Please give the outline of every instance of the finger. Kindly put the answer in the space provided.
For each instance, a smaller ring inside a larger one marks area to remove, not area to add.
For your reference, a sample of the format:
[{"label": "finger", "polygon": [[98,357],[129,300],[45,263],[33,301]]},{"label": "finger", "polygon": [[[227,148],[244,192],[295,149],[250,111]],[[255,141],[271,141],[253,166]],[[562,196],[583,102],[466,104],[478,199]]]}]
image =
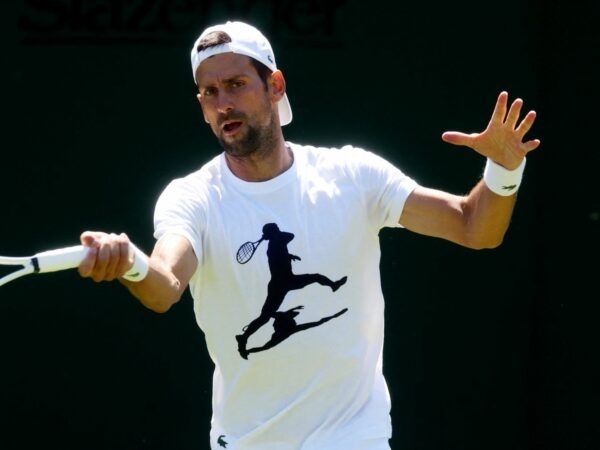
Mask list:
[{"label": "finger", "polygon": [[110,281],[115,278],[114,271],[120,257],[120,250],[118,245],[115,241],[116,235],[112,233],[104,236],[98,248],[94,267],[93,268],[92,277],[96,282],[105,281]]},{"label": "finger", "polygon": [[97,282],[106,280],[105,279],[106,270],[110,260],[111,250],[110,245],[105,243],[99,246],[97,250],[94,267],[93,266],[92,278]]},{"label": "finger", "polygon": [[119,237],[119,252],[121,256],[119,260],[119,264],[117,265],[116,272],[118,276],[122,276],[130,267],[133,262],[131,257],[130,259],[130,245],[128,236],[124,233],[121,233]]},{"label": "finger", "polygon": [[82,243],[90,248],[86,256],[79,266],[78,271],[81,276],[86,278],[91,276],[94,268],[97,256],[98,251],[98,247],[92,247],[86,244],[82,240]]},{"label": "finger", "polygon": [[522,140],[525,135],[531,128],[537,116],[536,111],[529,111],[527,114],[515,130]]},{"label": "finger", "polygon": [[523,103],[523,99],[517,98],[512,103],[506,118],[505,124],[512,129],[516,127],[521,111]]},{"label": "finger", "polygon": [[124,234],[118,235],[111,232],[108,248],[106,264],[104,268],[104,278],[108,281],[112,281],[123,273],[129,265],[128,239],[122,235]]},{"label": "finger", "polygon": [[99,245],[98,233],[91,231],[84,231],[80,236],[80,241],[82,245],[89,248],[89,250],[84,258],[78,267],[78,271],[81,277],[90,277],[94,268],[96,260]]},{"label": "finger", "polygon": [[499,95],[491,117],[490,122],[498,122],[503,123],[506,115],[508,95],[507,91],[502,91]]},{"label": "finger", "polygon": [[535,149],[540,145],[541,141],[538,139],[533,139],[522,144],[522,148],[523,148],[525,152],[529,152]]},{"label": "finger", "polygon": [[98,232],[88,231],[84,231],[80,236],[80,240],[81,244],[86,246],[89,247],[96,247],[99,245],[98,241],[99,237],[99,233]]}]

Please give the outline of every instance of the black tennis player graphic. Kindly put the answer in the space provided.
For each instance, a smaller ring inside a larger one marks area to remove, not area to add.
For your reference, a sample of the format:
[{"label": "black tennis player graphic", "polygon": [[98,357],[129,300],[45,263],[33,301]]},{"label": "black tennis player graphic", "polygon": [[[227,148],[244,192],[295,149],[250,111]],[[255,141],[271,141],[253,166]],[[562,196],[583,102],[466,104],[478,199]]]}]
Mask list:
[{"label": "black tennis player graphic", "polygon": [[[271,277],[267,289],[267,296],[259,316],[243,329],[243,334],[236,336],[238,344],[238,351],[243,358],[247,359],[249,353],[266,350],[275,346],[293,334],[322,324],[346,312],[346,308],[335,314],[311,323],[297,324],[295,318],[303,307],[299,306],[284,312],[278,311],[289,291],[301,289],[314,283],[330,287],[333,293],[348,281],[346,276],[334,281],[319,273],[305,274],[294,274],[292,270],[292,261],[302,259],[289,253],[287,246],[294,237],[293,233],[281,231],[276,223],[267,223],[263,228],[263,236],[259,242],[268,241],[267,256]],[[274,332],[269,342],[262,346],[250,350],[246,348],[248,338],[268,322],[272,317],[274,321]]]}]

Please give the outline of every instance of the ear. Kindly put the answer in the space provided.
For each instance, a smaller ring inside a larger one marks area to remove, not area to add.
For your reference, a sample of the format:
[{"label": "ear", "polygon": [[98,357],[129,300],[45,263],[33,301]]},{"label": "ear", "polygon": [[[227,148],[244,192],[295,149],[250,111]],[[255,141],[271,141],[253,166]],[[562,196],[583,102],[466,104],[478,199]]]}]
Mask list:
[{"label": "ear", "polygon": [[200,93],[199,93],[195,96],[197,96],[197,99],[201,107],[203,113],[204,119],[206,123],[210,123],[204,112],[204,109],[202,105],[202,98]]},{"label": "ear", "polygon": [[271,74],[270,81],[272,92],[276,97],[276,100],[279,101],[284,95],[286,91],[286,83],[283,74],[280,70],[276,70]]}]

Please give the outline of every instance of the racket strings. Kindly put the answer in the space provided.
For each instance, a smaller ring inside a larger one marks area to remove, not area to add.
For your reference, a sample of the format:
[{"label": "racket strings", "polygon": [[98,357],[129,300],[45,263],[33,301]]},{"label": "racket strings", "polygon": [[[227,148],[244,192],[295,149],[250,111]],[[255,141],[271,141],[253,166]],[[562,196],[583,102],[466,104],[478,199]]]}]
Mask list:
[{"label": "racket strings", "polygon": [[240,247],[237,254],[237,258],[238,262],[243,263],[248,261],[252,256],[254,252],[255,248],[255,247],[252,242],[247,242]]}]

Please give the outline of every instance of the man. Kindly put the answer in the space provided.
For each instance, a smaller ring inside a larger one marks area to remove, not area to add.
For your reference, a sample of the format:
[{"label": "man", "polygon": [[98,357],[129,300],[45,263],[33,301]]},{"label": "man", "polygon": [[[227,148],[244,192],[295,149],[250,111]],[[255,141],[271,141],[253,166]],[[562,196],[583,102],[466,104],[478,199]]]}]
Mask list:
[{"label": "man", "polygon": [[[80,241],[91,249],[79,268],[80,275],[99,281],[119,279],[142,304],[157,312],[167,312],[189,286],[195,313],[215,365],[211,448],[275,450],[388,450],[391,433],[389,394],[382,370],[384,308],[379,269],[379,231],[385,227],[399,227],[475,249],[494,248],[501,244],[509,225],[525,163],[525,155],[539,146],[539,139],[523,141],[536,117],[532,110],[520,121],[522,101],[516,98],[509,107],[506,91],[499,94],[490,122],[482,133],[445,132],[442,139],[452,144],[468,146],[487,159],[483,177],[465,197],[423,187],[376,154],[349,145],[339,149],[319,148],[285,141],[281,127],[293,119],[284,79],[268,41],[256,28],[237,21],[206,28],[191,50],[192,69],[202,113],[224,151],[197,171],[171,182],[160,195],[155,208],[154,233],[157,241],[150,257],[138,250],[125,234],[85,231]],[[243,243],[251,244],[249,258],[235,258]],[[291,273],[289,265],[312,278]]]}]

